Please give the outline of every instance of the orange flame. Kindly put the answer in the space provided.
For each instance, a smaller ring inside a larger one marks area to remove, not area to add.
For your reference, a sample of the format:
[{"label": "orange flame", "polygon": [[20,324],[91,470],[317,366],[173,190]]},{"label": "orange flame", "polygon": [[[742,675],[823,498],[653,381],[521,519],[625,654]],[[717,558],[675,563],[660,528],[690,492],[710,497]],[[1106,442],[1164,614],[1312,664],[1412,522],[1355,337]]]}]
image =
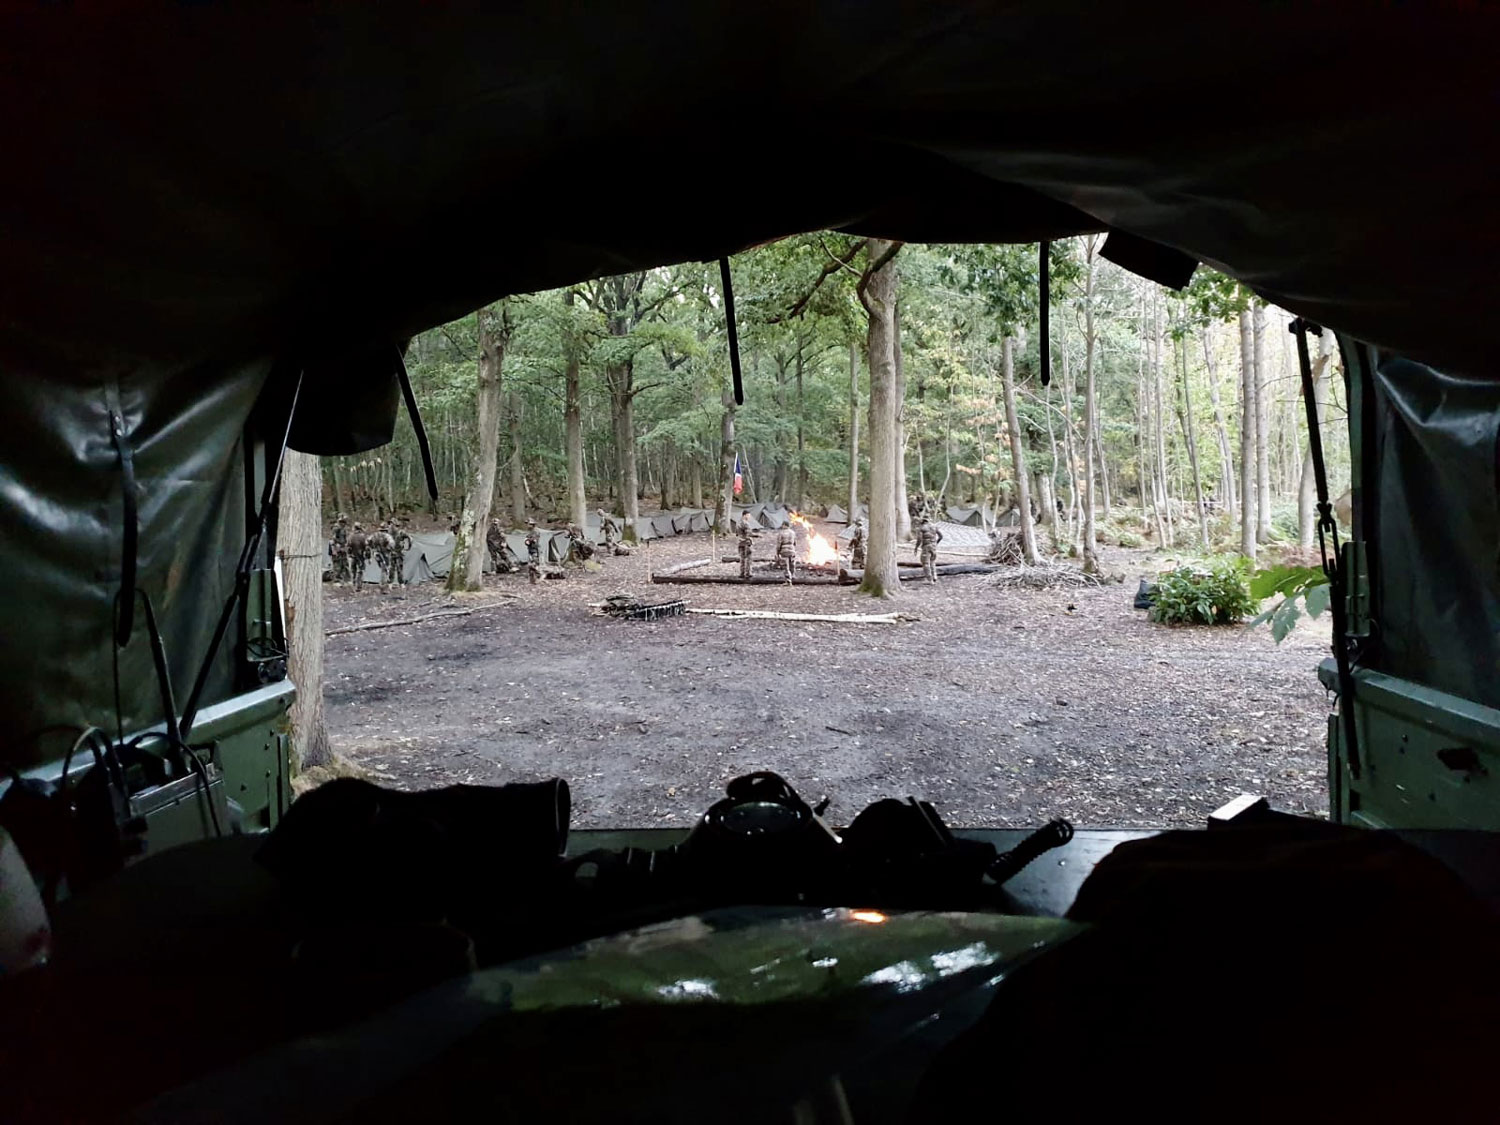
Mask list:
[{"label": "orange flame", "polygon": [[799,513],[791,512],[788,520],[794,525],[802,527],[808,532],[807,551],[805,561],[810,565],[821,566],[836,565],[839,560],[839,552],[835,544],[814,529],[812,523]]}]

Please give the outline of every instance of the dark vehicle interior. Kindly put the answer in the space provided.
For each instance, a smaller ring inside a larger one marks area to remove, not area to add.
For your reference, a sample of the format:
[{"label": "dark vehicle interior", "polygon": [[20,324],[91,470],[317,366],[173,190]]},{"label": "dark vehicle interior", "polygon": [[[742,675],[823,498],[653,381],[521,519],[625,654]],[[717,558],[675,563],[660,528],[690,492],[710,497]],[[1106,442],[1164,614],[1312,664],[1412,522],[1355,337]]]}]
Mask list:
[{"label": "dark vehicle interior", "polygon": [[[146,12],[37,5],[0,16],[7,174],[0,182],[0,374],[7,438],[0,456],[0,820],[25,862],[0,862],[0,900],[46,899],[52,953],[26,971],[8,919],[0,977],[5,1120],[543,1120],[919,1121],[1034,1116],[1489,1120],[1487,1071],[1497,1045],[1500,878],[1500,384],[1490,372],[1500,230],[1492,217],[1500,17],[1481,9],[1061,4],[510,6],[501,9],[188,5]],[[1343,359],[1353,457],[1352,536],[1340,543],[1323,500],[1335,616],[1333,650],[1317,670],[1329,692],[1329,820],[1315,822],[1244,801],[1195,831],[1145,832],[1057,822],[1029,831],[967,829],[901,792],[836,826],[773,772],[740,777],[691,831],[571,831],[568,781],[402,793],[346,778],[292,801],[285,637],[278,617],[275,500],[284,451],[350,455],[382,446],[412,402],[402,352],[410,336],[495,298],[647,267],[714,258],[815,229],[916,242],[1031,243],[1104,232],[1106,258],[1169,286],[1208,263],[1296,315],[1304,369],[1308,334],[1332,331]],[[660,182],[682,150],[720,173],[685,194]],[[601,207],[601,166],[620,169]]]}]

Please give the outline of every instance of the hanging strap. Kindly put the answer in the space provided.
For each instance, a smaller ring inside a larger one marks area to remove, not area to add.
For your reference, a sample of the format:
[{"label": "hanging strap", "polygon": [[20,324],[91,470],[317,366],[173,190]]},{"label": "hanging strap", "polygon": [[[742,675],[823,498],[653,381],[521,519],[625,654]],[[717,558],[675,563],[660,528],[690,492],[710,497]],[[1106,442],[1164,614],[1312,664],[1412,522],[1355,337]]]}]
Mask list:
[{"label": "hanging strap", "polygon": [[741,362],[738,340],[729,258],[726,256],[719,259],[722,289],[724,298],[733,386],[734,401],[738,405],[743,405],[744,401]]},{"label": "hanging strap", "polygon": [[123,419],[119,413],[112,410],[109,414],[112,440],[116,449],[120,464],[123,499],[123,542],[120,593],[116,603],[115,626],[115,644],[122,647],[129,642],[133,629],[138,557],[138,498],[132,446],[125,434]]},{"label": "hanging strap", "polygon": [[248,592],[250,571],[253,567],[277,493],[304,375],[300,370],[292,391],[284,433],[279,445],[275,461],[265,483],[255,525],[244,546],[236,569],[234,587],[224,604],[208,649],[199,668],[182,717],[181,737],[184,742],[189,738],[213,664],[236,608]]},{"label": "hanging strap", "polygon": [[1347,625],[1347,576],[1344,571],[1337,524],[1330,500],[1307,336],[1309,332],[1321,336],[1323,328],[1296,317],[1288,327],[1296,338],[1317,500],[1317,532],[1323,569],[1329,580],[1334,655],[1337,671],[1340,716],[1343,727],[1347,760],[1351,778],[1358,780],[1362,772],[1353,702],[1355,688],[1350,659]]},{"label": "hanging strap", "polygon": [[421,454],[431,506],[434,511],[439,495],[432,453],[401,348],[397,345],[395,349],[397,378]]},{"label": "hanging strap", "polygon": [[1044,389],[1051,383],[1050,351],[1050,242],[1043,240],[1040,244],[1039,277],[1040,298],[1039,313],[1039,346],[1041,382]]}]

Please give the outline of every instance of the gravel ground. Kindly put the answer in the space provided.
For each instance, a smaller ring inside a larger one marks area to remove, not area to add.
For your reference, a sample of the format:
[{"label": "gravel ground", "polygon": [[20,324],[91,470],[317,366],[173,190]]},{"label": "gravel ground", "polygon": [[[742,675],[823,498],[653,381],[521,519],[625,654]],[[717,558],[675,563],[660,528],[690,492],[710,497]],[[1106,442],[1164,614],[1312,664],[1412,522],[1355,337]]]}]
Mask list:
[{"label": "gravel ground", "polygon": [[[650,585],[649,571],[711,554],[706,534],[656,542],[595,572],[529,586],[523,577],[490,578],[483,593],[451,598],[437,585],[390,594],[330,588],[329,629],[466,607],[473,613],[328,638],[326,700],[334,747],[377,780],[403,788],[567,777],[572,786],[577,827],[684,826],[720,795],[729,778],[754,769],[779,770],[810,800],[831,796],[830,817],[842,824],[875,798],[911,794],[931,800],[953,825],[1024,826],[1061,815],[1088,827],[1197,826],[1209,811],[1242,792],[1264,793],[1281,810],[1324,815],[1327,801],[1323,739],[1327,703],[1314,671],[1329,643],[1326,622],[1304,623],[1279,647],[1264,628],[1166,628],[1130,607],[1138,578],[1174,561],[1153,552],[1106,549],[1103,562],[1124,584],[1043,591],[998,589],[989,576],[954,577],[934,587],[903,582],[902,597],[880,606],[841,587]],[[600,617],[588,605],[619,591],[658,601],[681,595],[690,606],[832,612],[898,609],[919,621],[865,626],[683,616],[645,624]]]}]

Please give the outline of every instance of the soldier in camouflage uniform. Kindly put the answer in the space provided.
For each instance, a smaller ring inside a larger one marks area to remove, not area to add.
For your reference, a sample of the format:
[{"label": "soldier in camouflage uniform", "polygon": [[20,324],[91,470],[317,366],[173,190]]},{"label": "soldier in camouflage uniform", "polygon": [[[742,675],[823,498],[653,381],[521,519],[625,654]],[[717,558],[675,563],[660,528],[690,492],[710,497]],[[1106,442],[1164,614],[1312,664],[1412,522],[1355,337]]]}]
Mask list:
[{"label": "soldier in camouflage uniform", "polygon": [[568,561],[581,565],[592,559],[595,552],[594,544],[588,540],[582,529],[575,524],[569,524],[567,530],[569,541]]},{"label": "soldier in camouflage uniform", "polygon": [[349,580],[348,530],[346,514],[338,513],[334,522],[330,553],[332,568],[332,579],[335,583]]},{"label": "soldier in camouflage uniform", "polygon": [[855,523],[850,542],[850,569],[864,569],[866,562],[866,531],[863,518]]},{"label": "soldier in camouflage uniform", "polygon": [[413,539],[409,533],[407,521],[401,518],[393,527],[391,533],[393,541],[392,554],[392,566],[395,579],[398,584],[405,585],[404,568],[404,561],[406,553],[413,547]]},{"label": "soldier in camouflage uniform", "polygon": [[382,522],[379,528],[368,536],[367,543],[368,550],[373,556],[381,572],[381,585],[388,588],[391,584],[393,559],[395,547],[395,541],[389,520]]},{"label": "soldier in camouflage uniform", "polygon": [[361,586],[368,555],[368,541],[360,523],[355,522],[349,535],[347,543],[347,560],[351,576],[352,584],[356,590]]},{"label": "soldier in camouflage uniform", "polygon": [[533,584],[537,583],[540,577],[540,536],[537,522],[532,520],[528,522],[527,535],[525,541],[528,554],[528,579]]},{"label": "soldier in camouflage uniform", "polygon": [[597,512],[600,522],[606,552],[613,552],[619,541],[619,527],[600,507]]},{"label": "soldier in camouflage uniform", "polygon": [[511,573],[513,569],[505,535],[498,518],[492,516],[486,534],[486,547],[495,570],[497,574]]},{"label": "soldier in camouflage uniform", "polygon": [[783,568],[785,576],[789,579],[792,577],[796,559],[796,534],[794,526],[788,525],[777,531],[775,556],[777,564]]},{"label": "soldier in camouflage uniform", "polygon": [[937,548],[943,537],[940,529],[929,519],[923,519],[917,530],[916,541],[916,548],[922,564],[924,573],[929,583],[935,584],[937,580],[936,567]]},{"label": "soldier in camouflage uniform", "polygon": [[754,530],[747,513],[742,519],[738,527],[738,555],[741,580],[748,580],[751,576],[751,568]]}]

